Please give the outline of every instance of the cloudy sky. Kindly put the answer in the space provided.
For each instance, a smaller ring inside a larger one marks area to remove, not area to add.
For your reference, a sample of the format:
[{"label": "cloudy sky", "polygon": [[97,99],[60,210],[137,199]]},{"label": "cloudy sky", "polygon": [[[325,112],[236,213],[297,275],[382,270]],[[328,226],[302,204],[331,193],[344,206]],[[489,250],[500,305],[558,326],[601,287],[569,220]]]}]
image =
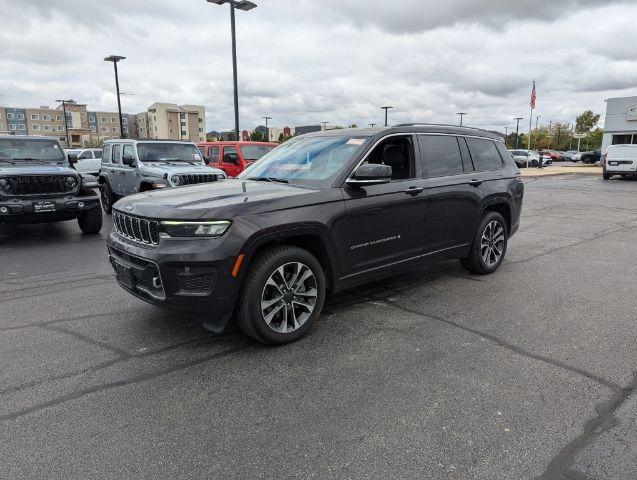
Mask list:
[{"label": "cloudy sky", "polygon": [[[343,0],[255,0],[259,8],[237,14],[241,128],[254,128],[266,114],[276,126],[314,124],[325,121],[340,125],[382,123],[383,112],[378,108],[386,103],[396,107],[390,114],[390,122],[457,123],[456,111],[468,112],[467,125],[504,130],[518,116],[529,118],[528,105],[532,78],[537,80],[539,124],[570,120],[587,108],[603,114],[605,97],[637,95],[637,0]],[[120,65],[120,90],[134,95],[122,96],[124,112],[137,113],[156,101],[206,105],[208,130],[233,128],[229,7],[209,4],[201,0],[0,0],[0,105],[26,107],[53,105],[56,98],[67,97],[86,104],[93,110],[116,110],[112,65],[101,60],[109,53],[128,57]]]}]

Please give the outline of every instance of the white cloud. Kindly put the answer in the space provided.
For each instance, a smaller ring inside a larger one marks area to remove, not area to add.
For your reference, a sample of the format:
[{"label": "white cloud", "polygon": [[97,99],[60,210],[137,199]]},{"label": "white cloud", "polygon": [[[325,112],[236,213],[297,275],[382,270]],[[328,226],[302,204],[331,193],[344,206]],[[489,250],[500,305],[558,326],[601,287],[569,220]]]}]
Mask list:
[{"label": "white cloud", "polygon": [[[381,122],[384,114],[379,107],[388,102],[397,108],[390,113],[391,122],[417,121],[455,124],[457,111],[468,111],[467,124],[487,128],[510,126],[515,116],[527,117],[531,79],[536,78],[538,89],[538,111],[544,120],[572,121],[575,115],[589,108],[603,114],[604,98],[637,92],[637,50],[632,33],[637,3],[587,0],[556,1],[448,0],[444,3],[419,0],[332,0],[314,1],[260,0],[258,9],[237,13],[241,126],[253,129],[265,114],[273,117],[272,125],[298,125],[329,121],[334,124]],[[116,109],[112,65],[101,60],[112,52],[128,57],[120,65],[121,90],[135,95],[122,97],[123,108],[130,113],[141,111],[155,101],[202,104],[206,106],[208,129],[228,129],[233,125],[232,86],[228,9],[197,0],[177,2],[173,0],[88,2],[84,0],[28,1],[0,0],[4,23],[0,33],[0,105],[17,106],[53,105],[55,98],[71,97],[98,111]]]}]

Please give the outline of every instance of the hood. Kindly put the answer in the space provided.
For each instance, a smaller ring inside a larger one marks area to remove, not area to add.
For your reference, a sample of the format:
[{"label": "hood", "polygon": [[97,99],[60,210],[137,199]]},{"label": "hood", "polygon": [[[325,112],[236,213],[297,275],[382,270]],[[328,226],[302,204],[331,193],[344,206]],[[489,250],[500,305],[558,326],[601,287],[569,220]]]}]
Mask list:
[{"label": "hood", "polygon": [[140,168],[140,172],[145,175],[149,175],[159,177],[163,177],[165,173],[169,175],[176,174],[188,174],[207,173],[221,175],[225,174],[219,169],[209,167],[204,164],[198,165],[193,165],[186,163],[182,165],[162,163],[144,163]]},{"label": "hood", "polygon": [[18,164],[14,165],[4,163],[0,164],[0,175],[30,175],[68,175],[73,174],[78,175],[76,170],[67,165],[49,165],[42,163],[25,164],[27,163],[22,164],[15,162]]},{"label": "hood", "polygon": [[[232,218],[238,215],[263,213],[271,210],[287,208],[301,204],[311,204],[314,196],[318,198],[321,189],[277,183],[231,179],[215,182],[146,192],[125,197],[117,202],[114,207],[124,212],[152,218],[194,220],[202,218],[212,219],[217,218]],[[301,203],[298,196],[306,196]]]}]

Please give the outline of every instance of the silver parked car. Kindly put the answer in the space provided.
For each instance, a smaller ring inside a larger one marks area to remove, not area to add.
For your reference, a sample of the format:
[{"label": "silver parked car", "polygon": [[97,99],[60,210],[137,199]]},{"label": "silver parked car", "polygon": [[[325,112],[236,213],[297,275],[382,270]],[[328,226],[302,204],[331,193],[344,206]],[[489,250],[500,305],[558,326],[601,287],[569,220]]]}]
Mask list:
[{"label": "silver parked car", "polygon": [[[515,162],[518,167],[537,167],[540,163],[540,156],[538,152],[533,150],[524,150],[516,149],[514,150],[508,150],[512,155]],[[542,157],[542,165],[545,165],[549,163],[546,157]]]}]

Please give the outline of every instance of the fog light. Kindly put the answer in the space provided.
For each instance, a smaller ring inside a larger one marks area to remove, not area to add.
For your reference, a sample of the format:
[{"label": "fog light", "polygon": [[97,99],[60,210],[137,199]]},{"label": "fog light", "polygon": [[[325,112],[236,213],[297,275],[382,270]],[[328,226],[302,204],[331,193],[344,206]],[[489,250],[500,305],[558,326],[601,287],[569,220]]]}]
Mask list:
[{"label": "fog light", "polygon": [[82,208],[84,207],[84,203],[83,202],[79,202],[78,204],[78,208]]},{"label": "fog light", "polygon": [[1,207],[0,208],[0,213],[5,214],[7,214],[9,211],[8,207],[3,206]]}]

